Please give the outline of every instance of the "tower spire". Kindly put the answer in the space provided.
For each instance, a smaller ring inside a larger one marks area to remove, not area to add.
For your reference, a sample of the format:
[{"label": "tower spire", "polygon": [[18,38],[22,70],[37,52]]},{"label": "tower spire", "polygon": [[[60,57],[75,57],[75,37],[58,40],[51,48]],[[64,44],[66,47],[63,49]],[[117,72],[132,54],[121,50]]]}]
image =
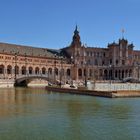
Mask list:
[{"label": "tower spire", "polygon": [[74,34],[79,34],[78,28],[77,23],[75,29]]},{"label": "tower spire", "polygon": [[74,32],[72,43],[73,44],[74,44],[78,45],[78,43],[80,47],[81,44],[80,37],[77,24],[76,25]]}]

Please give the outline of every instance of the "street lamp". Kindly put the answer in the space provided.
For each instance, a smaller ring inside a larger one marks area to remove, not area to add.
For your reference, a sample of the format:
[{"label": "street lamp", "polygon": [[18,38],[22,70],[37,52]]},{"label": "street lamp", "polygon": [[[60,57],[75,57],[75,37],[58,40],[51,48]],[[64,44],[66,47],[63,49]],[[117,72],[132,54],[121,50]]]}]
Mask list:
[{"label": "street lamp", "polygon": [[15,71],[14,72],[15,76],[14,77],[16,83],[17,75],[17,53],[15,53]]},{"label": "street lamp", "polygon": [[109,68],[109,74],[110,86],[110,91],[111,89],[111,80],[112,76],[111,73],[111,69],[112,65],[110,63]]},{"label": "street lamp", "polygon": [[73,56],[71,56],[71,70],[70,74],[71,78],[71,86],[73,86],[73,81],[72,72],[72,68],[73,60]]},{"label": "street lamp", "polygon": [[85,87],[87,87],[87,74],[86,65],[87,63],[85,61],[85,67],[84,71],[85,79]]},{"label": "street lamp", "polygon": [[140,79],[139,67],[140,69],[140,63],[137,63],[138,68],[137,66],[138,72],[138,83]]},{"label": "street lamp", "polygon": [[25,52],[25,75],[27,75],[27,54]]},{"label": "street lamp", "polygon": [[60,59],[61,63],[60,61],[60,89],[61,87],[62,83],[61,85],[62,79],[62,63],[63,57],[61,55]]},{"label": "street lamp", "polygon": [[56,81],[55,83],[56,79],[56,55],[55,53],[54,64],[54,84],[56,84]]}]

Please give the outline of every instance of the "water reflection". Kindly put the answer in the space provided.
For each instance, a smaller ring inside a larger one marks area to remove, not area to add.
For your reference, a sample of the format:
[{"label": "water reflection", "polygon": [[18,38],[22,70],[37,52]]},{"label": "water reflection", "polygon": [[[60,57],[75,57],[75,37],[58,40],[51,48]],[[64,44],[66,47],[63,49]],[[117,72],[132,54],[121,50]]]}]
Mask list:
[{"label": "water reflection", "polygon": [[34,109],[38,109],[41,104],[42,106],[42,100],[41,100],[34,95],[33,97],[32,94],[32,93],[37,94],[43,93],[41,92],[45,90],[44,89],[40,89],[24,88],[16,88],[14,89],[0,89],[0,117],[6,117],[17,115],[21,115],[31,113],[31,112],[34,113]]},{"label": "water reflection", "polygon": [[0,139],[10,139],[10,136],[16,135],[18,137],[13,139],[52,139],[57,140],[61,139],[68,140],[74,139],[81,140],[86,140],[84,139],[92,140],[96,139],[100,140],[109,139],[125,139],[129,140],[138,138],[140,129],[139,125],[139,120],[140,116],[138,112],[140,112],[140,104],[139,99],[113,99],[101,98],[86,96],[79,96],[67,94],[48,92],[44,89],[38,88],[34,89],[30,88],[16,88],[14,89],[0,89]]}]

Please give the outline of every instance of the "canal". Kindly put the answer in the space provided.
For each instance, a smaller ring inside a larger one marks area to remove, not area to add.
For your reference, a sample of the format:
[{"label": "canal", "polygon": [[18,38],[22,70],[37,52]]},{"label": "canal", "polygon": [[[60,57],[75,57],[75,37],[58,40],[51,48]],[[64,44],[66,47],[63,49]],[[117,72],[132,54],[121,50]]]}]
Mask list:
[{"label": "canal", "polygon": [[0,140],[140,140],[140,98],[126,98],[112,99],[96,97],[73,95],[69,94],[48,92],[42,88],[17,88],[13,89],[0,89]]}]

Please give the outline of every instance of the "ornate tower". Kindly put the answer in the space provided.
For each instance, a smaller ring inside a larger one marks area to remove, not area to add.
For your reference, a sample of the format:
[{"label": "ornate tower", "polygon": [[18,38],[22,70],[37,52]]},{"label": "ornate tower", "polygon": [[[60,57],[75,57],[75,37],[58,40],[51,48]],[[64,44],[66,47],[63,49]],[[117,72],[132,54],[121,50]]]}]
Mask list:
[{"label": "ornate tower", "polygon": [[78,58],[81,54],[81,42],[79,32],[77,26],[76,24],[76,26],[72,40],[72,42],[70,46],[72,51],[71,54],[71,55],[73,58],[75,62],[77,58],[78,60]]},{"label": "ornate tower", "polygon": [[81,45],[80,37],[79,32],[77,28],[77,24],[74,32],[73,39],[71,45],[71,46],[76,47],[80,47]]}]

